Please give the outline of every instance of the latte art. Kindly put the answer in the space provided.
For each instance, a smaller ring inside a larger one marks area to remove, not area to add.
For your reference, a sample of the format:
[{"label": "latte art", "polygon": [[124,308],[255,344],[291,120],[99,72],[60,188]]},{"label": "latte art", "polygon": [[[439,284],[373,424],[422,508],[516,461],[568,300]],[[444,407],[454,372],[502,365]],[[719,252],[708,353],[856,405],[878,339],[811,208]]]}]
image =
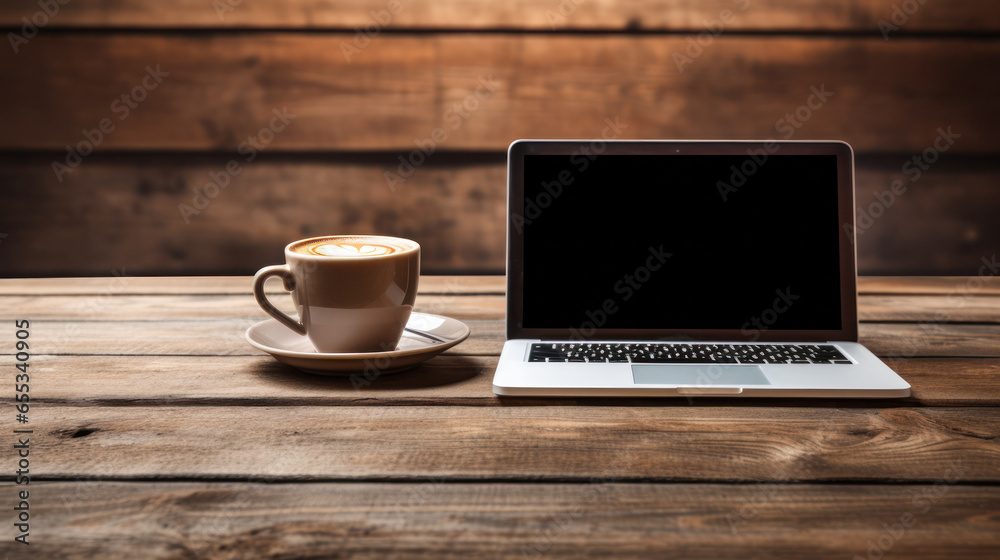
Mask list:
[{"label": "latte art", "polygon": [[311,253],[324,256],[343,257],[372,256],[392,254],[397,250],[392,247],[384,245],[365,244],[345,243],[340,242],[336,243],[328,243],[315,246],[309,248]]},{"label": "latte art", "polygon": [[292,245],[291,250],[296,253],[315,256],[338,258],[350,258],[387,256],[407,252],[418,247],[415,243],[407,240],[383,236],[333,236],[329,237],[309,239]]}]

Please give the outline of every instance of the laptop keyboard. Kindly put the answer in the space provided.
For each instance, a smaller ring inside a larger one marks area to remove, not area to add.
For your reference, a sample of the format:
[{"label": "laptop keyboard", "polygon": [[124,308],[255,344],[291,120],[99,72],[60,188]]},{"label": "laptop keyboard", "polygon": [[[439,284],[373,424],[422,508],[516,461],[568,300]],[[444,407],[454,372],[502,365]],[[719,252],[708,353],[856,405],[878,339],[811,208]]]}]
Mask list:
[{"label": "laptop keyboard", "polygon": [[739,364],[853,364],[835,346],[824,344],[718,344],[658,343],[532,343],[530,350],[528,362],[575,362],[632,363]]}]

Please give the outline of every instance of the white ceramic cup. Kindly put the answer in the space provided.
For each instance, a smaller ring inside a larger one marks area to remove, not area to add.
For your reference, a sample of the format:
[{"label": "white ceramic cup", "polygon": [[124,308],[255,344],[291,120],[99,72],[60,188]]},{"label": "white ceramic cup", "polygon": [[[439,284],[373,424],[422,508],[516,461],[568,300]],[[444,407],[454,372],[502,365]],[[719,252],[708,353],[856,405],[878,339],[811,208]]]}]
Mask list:
[{"label": "white ceramic cup", "polygon": [[[255,299],[265,312],[292,330],[308,337],[318,351],[324,353],[352,353],[390,351],[396,348],[411,313],[417,292],[420,262],[420,245],[413,241],[394,237],[370,235],[339,235],[305,239],[294,242],[285,247],[286,264],[262,268],[254,277],[253,288]],[[285,289],[291,291],[299,319],[295,320],[274,307],[264,295],[264,281],[273,275],[283,279]]]}]

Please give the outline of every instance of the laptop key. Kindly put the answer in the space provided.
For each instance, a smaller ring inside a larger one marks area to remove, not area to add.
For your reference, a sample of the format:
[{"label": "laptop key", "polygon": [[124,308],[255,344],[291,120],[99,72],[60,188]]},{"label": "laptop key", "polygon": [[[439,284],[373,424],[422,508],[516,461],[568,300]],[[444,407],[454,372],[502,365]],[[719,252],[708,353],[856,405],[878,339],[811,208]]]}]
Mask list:
[{"label": "laptop key", "polygon": [[651,343],[538,343],[532,344],[528,360],[535,362],[568,362],[622,363],[707,364],[782,364],[835,363],[843,365],[853,364],[833,345],[781,344],[711,344]]},{"label": "laptop key", "polygon": [[738,363],[736,357],[726,356],[713,356],[711,360],[708,360],[708,363],[712,363],[733,364]]},{"label": "laptop key", "polygon": [[662,360],[654,356],[642,354],[637,355],[632,355],[631,358],[632,363],[663,363]]}]

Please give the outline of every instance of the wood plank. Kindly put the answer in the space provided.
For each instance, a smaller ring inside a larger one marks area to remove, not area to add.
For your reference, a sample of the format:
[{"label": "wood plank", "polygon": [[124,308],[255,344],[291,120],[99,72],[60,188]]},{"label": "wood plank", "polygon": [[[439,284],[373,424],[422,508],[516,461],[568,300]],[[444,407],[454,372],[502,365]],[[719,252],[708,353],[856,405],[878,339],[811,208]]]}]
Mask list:
[{"label": "wood plank", "polygon": [[[385,233],[411,238],[422,244],[424,272],[488,271],[503,273],[505,265],[505,159],[502,153],[469,155],[437,154],[393,192],[382,174],[392,168],[396,155],[390,154],[261,157],[242,171],[205,209],[185,220],[178,208],[184,203],[193,209],[194,189],[204,189],[211,173],[219,173],[228,157],[187,154],[93,156],[60,183],[50,168],[54,155],[0,156],[0,183],[7,185],[5,205],[0,206],[0,222],[7,237],[0,242],[0,275],[37,276],[92,274],[105,277],[124,268],[127,275],[174,274],[250,274],[283,258],[281,250],[290,240],[327,233]],[[895,273],[932,272],[937,273],[996,274],[984,265],[1000,245],[999,197],[1000,159],[987,157],[943,159],[913,184],[899,169],[909,154],[891,157],[858,157],[856,197],[860,208],[880,214],[858,237],[859,270]],[[910,185],[886,211],[873,208],[875,193],[887,191],[897,178]],[[1000,294],[1000,279],[986,280],[989,293]],[[69,237],[79,241],[71,246],[58,241]]]},{"label": "wood plank", "polygon": [[867,322],[896,321],[918,322],[929,321],[957,323],[968,322],[991,323],[1000,323],[1000,296],[984,296],[977,290],[967,283],[955,285],[955,291],[945,296],[916,295],[918,296],[902,295],[885,296],[881,295],[861,295],[858,299],[858,311],[860,319]]},{"label": "wood plank", "polygon": [[[74,295],[79,296],[130,295],[252,295],[251,286],[252,278],[237,276],[210,276],[188,277],[181,276],[159,277],[131,276],[127,274],[120,281],[118,276],[73,278],[69,277],[49,278],[0,278],[0,295]],[[435,275],[423,274],[419,282],[419,293],[423,295],[474,294],[494,294],[503,295],[505,291],[505,277],[493,275],[473,276]],[[264,290],[271,295],[283,293],[280,283],[267,280]],[[901,278],[900,289],[906,289],[907,279]]]},{"label": "wood plank", "polygon": [[[723,10],[731,10],[724,27],[728,31],[848,31],[879,33],[879,19],[891,20],[894,0],[848,0],[836,3],[820,1],[759,0],[752,3],[723,0],[623,0],[588,0],[560,6],[559,2],[537,2],[514,0],[501,4],[480,5],[459,0],[441,0],[432,5],[404,2],[392,5],[383,0],[295,0],[283,2],[280,8],[272,3],[251,0],[224,2],[208,6],[200,0],[174,0],[168,5],[132,0],[109,2],[71,2],[61,7],[49,25],[73,28],[82,27],[328,29],[350,29],[379,21],[371,12],[379,14],[389,29],[520,29],[543,30],[563,29],[642,30],[705,30],[705,22],[719,19]],[[906,19],[905,32],[980,32],[1000,30],[1000,14],[995,3],[988,0],[953,0],[946,5],[927,2]],[[6,0],[0,7],[0,26],[22,26],[21,18],[38,12],[37,0]]]},{"label": "wood plank", "polygon": [[[0,211],[0,222],[8,235],[0,246],[0,274],[39,275],[119,274],[134,275],[192,275],[206,272],[252,274],[261,267],[284,261],[283,247],[295,239],[329,234],[380,233],[413,239],[422,245],[422,269],[425,274],[437,271],[503,269],[505,253],[504,157],[490,158],[496,165],[468,165],[455,156],[443,156],[416,171],[405,183],[390,191],[383,173],[393,165],[395,155],[334,156],[255,161],[232,178],[229,186],[198,211],[195,192],[205,192],[205,185],[224,168],[230,157],[206,155],[93,158],[59,183],[50,166],[52,159],[38,156],[23,162],[12,156],[0,157],[0,183],[14,185]],[[75,238],[74,250],[52,240]],[[181,204],[197,213],[182,215]]]},{"label": "wood plank", "polygon": [[[911,155],[868,158],[868,162],[858,164],[856,185],[858,268],[866,274],[890,275],[897,274],[953,274],[958,272],[972,276],[995,277],[998,273],[998,248],[1000,244],[1000,222],[995,218],[1000,212],[1000,159],[993,158],[993,164],[979,158],[942,158],[926,171],[915,174]],[[894,184],[899,194],[891,192]]]},{"label": "wood plank", "polygon": [[[254,299],[243,294],[191,295],[136,295],[118,296],[101,294],[75,296],[53,295],[0,295],[7,311],[0,313],[1,318],[27,317],[43,320],[84,318],[103,321],[126,320],[207,319],[266,317]],[[904,322],[973,323],[1000,323],[1000,297],[978,295],[973,289],[945,296],[917,295],[880,296],[860,296],[858,304],[860,320],[864,322],[898,321]],[[416,311],[449,315],[459,319],[495,320],[504,318],[506,303],[504,295],[464,295],[458,292],[447,294],[448,286],[445,282],[445,293],[433,292],[420,295],[416,302]],[[288,292],[279,292],[281,282],[276,282],[269,298],[280,308],[290,313],[294,310]]]},{"label": "wood plank", "polygon": [[[244,336],[247,329],[267,317],[256,315],[239,318],[194,320],[117,321],[85,320],[61,321],[31,320],[32,349],[36,357],[43,354],[124,355],[259,355],[259,351],[248,345]],[[499,355],[504,341],[503,321],[465,319],[471,331],[470,338],[446,352],[455,355]]]},{"label": "wood plank", "polygon": [[[250,295],[250,278],[235,276],[207,277],[144,277],[126,276],[124,284],[115,277],[93,278],[0,278],[0,295],[100,295],[111,292],[116,295],[209,294],[233,294]],[[905,276],[885,277],[859,276],[857,289],[861,295],[946,295],[961,292],[969,283],[969,277],[927,277]],[[420,293],[425,294],[467,293],[503,295],[505,291],[505,277],[500,275],[465,276],[443,275],[423,275],[420,280]],[[980,295],[1000,295],[1000,277],[986,277],[981,279],[984,285],[975,292]],[[266,289],[267,293],[282,293],[277,285],[269,282]]]},{"label": "wood plank", "polygon": [[[839,559],[866,556],[869,542],[888,541],[893,558],[927,559],[989,557],[1000,545],[1000,526],[994,513],[1000,506],[1000,490],[994,486],[939,485],[894,485],[608,484],[596,479],[593,484],[444,484],[440,482],[381,484],[134,483],[103,481],[32,483],[32,507],[44,521],[32,526],[32,552],[49,559],[123,558],[176,559],[182,554],[198,558],[402,558],[463,559],[472,558],[624,558],[745,559],[750,549],[755,557],[794,559]],[[898,524],[905,513],[913,524],[900,536],[887,541],[884,525]],[[16,551],[8,538],[0,551]]]},{"label": "wood plank", "polygon": [[[245,355],[257,352],[244,341],[245,330],[261,319],[260,315],[240,318],[204,320],[144,321],[34,320],[31,331],[36,354],[133,355]],[[1000,357],[1000,326],[994,325],[875,323],[861,323],[859,341],[880,357],[910,358],[915,357]],[[503,321],[465,319],[471,330],[470,338],[447,353],[461,355],[499,355],[505,338]]]},{"label": "wood plank", "polygon": [[400,479],[447,477],[496,480],[585,479],[599,475],[612,479],[734,481],[888,481],[933,482],[950,466],[960,460],[966,482],[998,482],[1000,418],[986,408],[909,408],[875,409],[720,407],[309,407],[32,407],[30,424],[39,436],[38,453],[46,459],[30,470],[33,479],[60,479],[91,476],[120,479],[155,478],[245,479],[265,476],[273,480]]},{"label": "wood plank", "polygon": [[[198,295],[114,296],[54,296],[0,296],[5,307],[0,313],[0,318],[28,317],[41,320],[85,318],[89,320],[108,321],[187,319],[255,318],[262,320],[268,317],[253,298],[242,295],[222,295],[202,296]],[[496,319],[504,316],[505,302],[504,296],[464,296],[457,294],[428,294],[417,297],[415,311],[430,313],[445,313],[457,319]],[[268,296],[274,305],[288,313],[295,313],[291,296],[286,292]]]},{"label": "wood plank", "polygon": [[980,295],[1000,295],[1000,277],[992,276],[979,278],[983,286],[978,288],[979,282],[970,277],[948,276],[925,277],[915,276],[859,276],[858,281],[858,288],[859,294],[898,295],[906,294],[921,295],[937,295],[962,294],[963,290],[974,291]]},{"label": "wood plank", "polygon": [[946,357],[950,356],[983,357],[1000,357],[1000,329],[995,325],[972,325],[928,322],[923,324],[864,323],[860,324],[860,342],[878,356],[904,359],[919,356],[928,356]]},{"label": "wood plank", "polygon": [[[24,109],[12,113],[5,124],[19,134],[0,137],[0,149],[46,149],[58,151],[85,140],[81,131],[94,129],[106,117],[116,130],[106,135],[98,150],[235,150],[239,144],[268,126],[276,107],[297,115],[265,149],[273,151],[385,150],[409,152],[440,127],[446,138],[433,142],[436,149],[500,151],[518,137],[597,137],[603,134],[637,138],[833,138],[848,140],[859,152],[919,152],[932,145],[939,127],[950,127],[962,137],[948,150],[953,153],[1000,152],[1000,111],[995,110],[1000,74],[982,71],[1000,58],[1000,43],[989,40],[883,40],[882,36],[823,38],[721,36],[680,73],[672,57],[689,46],[684,35],[398,34],[380,36],[348,62],[340,47],[350,33],[309,34],[261,33],[248,40],[240,34],[49,34],[0,60],[0,72],[19,87],[0,89],[0,105]],[[112,103],[141,84],[150,64],[170,74],[123,121]],[[835,94],[815,112],[804,106],[820,85]],[[784,118],[802,108],[804,124],[797,130]],[[469,111],[463,120],[452,108],[468,100]],[[614,133],[606,121],[617,119],[629,127]],[[496,87],[487,99],[485,90],[487,78]],[[934,79],[912,80],[914,73]]]},{"label": "wood plank", "polygon": [[[740,402],[772,406],[821,406],[871,407],[872,400],[754,399],[748,401],[702,398],[692,401],[681,398],[614,399],[592,398],[500,398],[492,393],[492,379],[499,359],[494,356],[468,356],[461,346],[452,354],[445,354],[405,373],[377,377],[329,378],[301,373],[264,355],[200,356],[38,356],[32,364],[33,402],[58,405],[89,406],[213,405],[222,406],[386,406],[391,405],[544,406],[600,405],[626,402],[634,406],[673,405],[722,406]],[[886,359],[887,363],[914,387],[910,398],[879,401],[878,406],[1000,406],[1000,359],[960,358]]]}]

